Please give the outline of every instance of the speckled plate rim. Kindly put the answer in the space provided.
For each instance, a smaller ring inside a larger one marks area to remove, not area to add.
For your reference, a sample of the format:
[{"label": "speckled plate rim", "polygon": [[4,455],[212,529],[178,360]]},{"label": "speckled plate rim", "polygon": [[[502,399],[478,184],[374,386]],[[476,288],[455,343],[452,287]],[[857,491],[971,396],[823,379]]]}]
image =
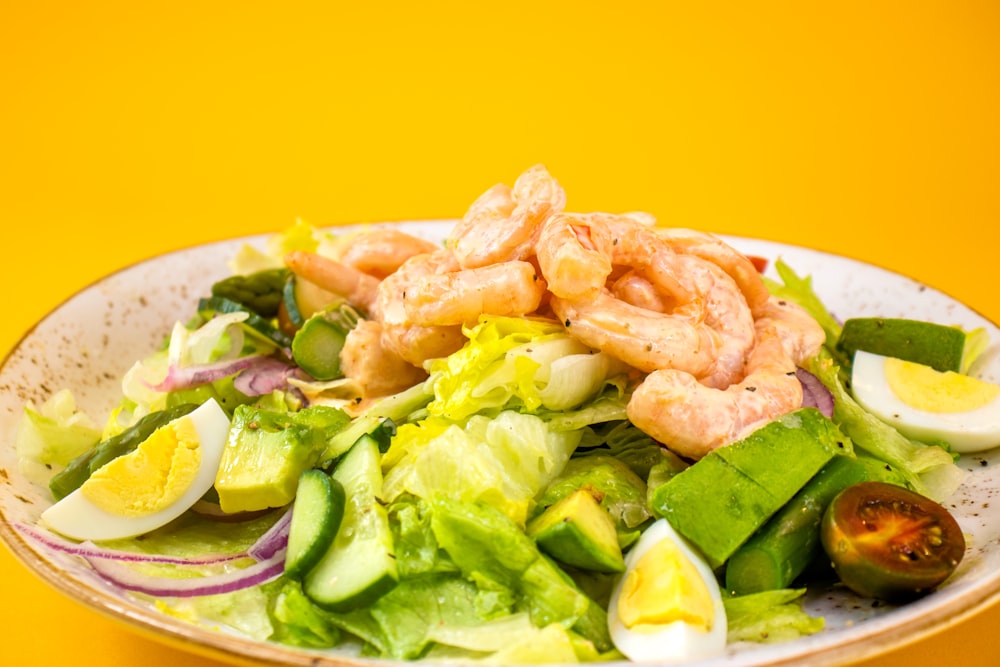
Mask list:
[{"label": "speckled plate rim", "polygon": [[[948,629],[1000,600],[1000,510],[980,509],[976,498],[963,498],[954,501],[963,527],[975,540],[960,570],[942,589],[912,604],[896,609],[865,609],[859,622],[849,618],[817,635],[786,643],[755,646],[697,664],[703,667],[800,664],[841,665],[869,658]],[[28,542],[10,523],[24,518],[14,515],[19,492],[16,466],[11,466],[10,446],[0,453],[0,522],[0,540],[27,569],[64,595],[153,639],[187,651],[233,663],[265,665],[341,666],[390,664],[395,661],[370,659],[328,651],[313,651],[256,641],[225,631],[193,625],[159,611],[147,603],[115,591],[112,587],[85,573],[79,564]],[[814,288],[838,315],[922,316],[912,310],[912,299],[931,300],[933,312],[923,316],[970,327],[985,326],[993,342],[976,373],[995,383],[1000,377],[999,328],[974,311],[941,292],[908,277],[865,262],[819,250],[754,238],[723,236],[743,252],[772,260],[782,256],[799,274],[812,276]],[[80,290],[31,327],[6,355],[0,367],[1,402],[9,413],[0,415],[5,441],[10,444],[11,406],[22,404],[9,395],[6,375],[12,362],[38,335],[42,326],[85,295],[106,289],[110,283],[165,262],[175,261],[195,253],[207,253],[217,259],[228,259],[241,244],[263,245],[269,234],[223,240],[176,250],[121,269]],[[970,485],[1000,494],[1000,481],[993,477],[993,468],[1000,465],[1000,454],[993,452],[979,456],[963,457],[961,464],[970,471]],[[435,240],[442,239],[454,221],[430,220],[382,223],[378,226],[404,226],[407,231]],[[890,287],[889,302],[877,298],[853,301],[847,308],[841,295],[871,295],[873,285],[884,283]],[[189,273],[174,274],[179,300],[196,298]],[[816,610],[850,604],[841,594],[824,592],[815,602]],[[222,265],[217,276],[206,273],[198,277],[204,285],[226,274]],[[159,336],[169,331],[169,325],[161,325]],[[346,233],[350,226],[333,230]]]}]

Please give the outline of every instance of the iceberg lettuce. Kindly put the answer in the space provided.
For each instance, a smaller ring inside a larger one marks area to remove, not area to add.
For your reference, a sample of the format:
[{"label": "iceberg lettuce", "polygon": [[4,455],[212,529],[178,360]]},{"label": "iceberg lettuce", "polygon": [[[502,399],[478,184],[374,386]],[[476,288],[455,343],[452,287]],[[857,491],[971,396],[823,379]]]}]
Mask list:
[{"label": "iceberg lettuce", "polygon": [[592,350],[569,335],[557,322],[548,319],[482,316],[477,325],[465,331],[470,341],[458,352],[433,362],[430,369],[433,378],[436,397],[427,408],[431,415],[459,421],[473,414],[493,414],[504,408],[531,412],[546,410],[555,412],[576,408],[600,394],[611,379],[626,372],[627,366],[606,354]]}]

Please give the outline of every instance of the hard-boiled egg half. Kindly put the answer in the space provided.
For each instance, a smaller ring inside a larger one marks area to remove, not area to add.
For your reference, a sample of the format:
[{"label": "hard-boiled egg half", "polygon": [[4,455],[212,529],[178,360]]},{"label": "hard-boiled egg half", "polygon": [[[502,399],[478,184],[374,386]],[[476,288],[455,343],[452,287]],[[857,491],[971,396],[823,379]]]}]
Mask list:
[{"label": "hard-boiled egg half", "polygon": [[719,585],[711,569],[693,547],[681,537],[665,519],[659,519],[646,530],[626,557],[626,570],[614,586],[609,602],[608,622],[611,639],[619,651],[631,660],[664,663],[688,661],[720,654],[724,651],[727,635],[727,621]]},{"label": "hard-boiled egg half", "polygon": [[924,365],[859,350],[855,354],[851,376],[853,395],[861,406],[908,437],[925,442],[946,441],[956,452],[965,453],[980,451],[1000,445],[1000,386],[952,371],[940,372]]},{"label": "hard-boiled egg half", "polygon": [[227,439],[230,425],[229,418],[215,400],[211,399],[189,413],[166,424],[155,431],[133,451],[112,460],[94,472],[83,485],[44,511],[40,518],[51,529],[67,537],[82,540],[111,540],[135,536],[157,529],[178,517],[204,495],[213,485]]}]

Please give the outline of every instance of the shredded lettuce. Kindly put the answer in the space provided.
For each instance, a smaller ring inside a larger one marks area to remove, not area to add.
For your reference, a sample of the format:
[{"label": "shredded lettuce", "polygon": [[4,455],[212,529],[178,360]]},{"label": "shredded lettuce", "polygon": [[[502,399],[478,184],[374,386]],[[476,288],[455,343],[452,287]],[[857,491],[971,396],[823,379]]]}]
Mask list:
[{"label": "shredded lettuce", "polygon": [[507,410],[492,418],[476,415],[460,425],[438,417],[430,417],[418,423],[401,425],[383,459],[385,499],[390,501],[406,493],[427,499],[442,497],[469,502],[480,500],[489,503],[523,526],[533,498],[560,472],[582,437],[581,431],[553,431],[538,417]]},{"label": "shredded lettuce", "polygon": [[732,643],[742,641],[762,643],[782,642],[818,632],[825,627],[824,618],[811,616],[802,609],[801,598],[806,591],[802,589],[783,589],[767,591],[735,597],[724,597],[723,601],[725,606],[728,627],[727,632],[727,642]]},{"label": "shredded lettuce", "polygon": [[20,472],[33,483],[46,486],[53,475],[63,469],[72,459],[88,450],[101,439],[101,430],[87,414],[77,408],[75,398],[69,390],[61,389],[37,407],[30,401],[25,405],[23,418],[19,423],[15,438],[15,447],[18,458]]},{"label": "shredded lettuce", "polygon": [[459,421],[473,414],[494,414],[500,410],[516,408],[528,412],[540,410],[561,411],[577,407],[601,393],[609,379],[627,370],[622,363],[603,353],[593,351],[567,334],[557,322],[544,319],[482,316],[477,325],[465,331],[470,341],[458,352],[432,363],[430,370],[434,380],[435,400],[427,407],[431,415]]}]

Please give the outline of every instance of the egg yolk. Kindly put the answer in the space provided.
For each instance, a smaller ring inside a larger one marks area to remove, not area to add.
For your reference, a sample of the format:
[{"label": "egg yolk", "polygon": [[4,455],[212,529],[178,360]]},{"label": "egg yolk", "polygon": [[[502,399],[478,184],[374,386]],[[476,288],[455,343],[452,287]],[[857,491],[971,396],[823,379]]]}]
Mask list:
[{"label": "egg yolk", "polygon": [[995,400],[1000,392],[1000,387],[954,371],[940,372],[927,366],[894,358],[886,358],[885,363],[885,374],[890,388],[895,395],[906,404],[923,411],[943,413],[950,412],[962,412],[977,409]]},{"label": "egg yolk", "polygon": [[713,601],[708,588],[695,566],[671,539],[663,539],[650,548],[637,562],[630,572],[625,575],[618,604],[619,617],[624,625],[629,628],[640,626],[659,626],[679,621],[705,631],[710,630],[714,617]]},{"label": "egg yolk", "polygon": [[156,430],[132,452],[114,459],[93,473],[81,487],[81,494],[97,507],[118,516],[133,517],[151,514],[167,507],[177,500],[192,483],[199,468],[201,457],[198,434],[191,419],[181,418]]}]

